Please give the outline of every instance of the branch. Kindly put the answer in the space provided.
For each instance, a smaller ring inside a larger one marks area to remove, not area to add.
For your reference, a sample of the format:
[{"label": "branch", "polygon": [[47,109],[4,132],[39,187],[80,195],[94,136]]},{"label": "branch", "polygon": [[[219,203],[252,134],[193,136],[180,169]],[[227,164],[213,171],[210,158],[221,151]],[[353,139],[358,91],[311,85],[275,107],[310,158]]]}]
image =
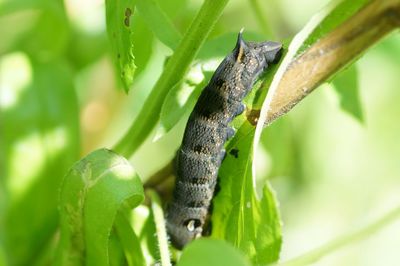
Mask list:
[{"label": "branch", "polygon": [[400,26],[400,0],[373,0],[353,16],[330,33],[316,43],[290,63],[272,96],[271,102],[267,112],[265,125],[269,124],[292,109],[298,103],[324,82],[325,82],[341,69],[345,66],[353,61],[374,44],[387,34]]}]

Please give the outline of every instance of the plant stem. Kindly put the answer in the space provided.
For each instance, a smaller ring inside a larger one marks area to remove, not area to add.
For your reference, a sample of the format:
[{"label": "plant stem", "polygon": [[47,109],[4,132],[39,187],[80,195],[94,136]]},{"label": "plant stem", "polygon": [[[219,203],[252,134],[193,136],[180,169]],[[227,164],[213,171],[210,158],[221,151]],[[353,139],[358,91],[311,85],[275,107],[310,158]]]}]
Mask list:
[{"label": "plant stem", "polygon": [[154,216],[154,220],[156,228],[157,239],[158,241],[161,260],[161,265],[164,266],[171,266],[169,249],[168,247],[168,243],[167,239],[168,239],[165,227],[165,223],[163,211],[161,206],[159,197],[158,196],[154,191],[148,191],[148,193],[151,199],[151,208]]},{"label": "plant stem", "polygon": [[139,147],[149,135],[157,124],[162,104],[170,88],[171,88],[185,77],[191,63],[194,58],[220,16],[228,0],[205,0],[205,1],[182,40],[178,47],[168,62],[163,72],[151,92],[144,104],[142,109],[124,137],[115,145],[114,150],[126,157],[130,157]]},{"label": "plant stem", "polygon": [[335,250],[344,246],[363,239],[371,235],[380,229],[398,219],[400,215],[400,207],[396,208],[378,220],[362,229],[345,236],[336,239],[316,249],[294,259],[278,264],[280,266],[292,266],[309,265],[315,262]]}]

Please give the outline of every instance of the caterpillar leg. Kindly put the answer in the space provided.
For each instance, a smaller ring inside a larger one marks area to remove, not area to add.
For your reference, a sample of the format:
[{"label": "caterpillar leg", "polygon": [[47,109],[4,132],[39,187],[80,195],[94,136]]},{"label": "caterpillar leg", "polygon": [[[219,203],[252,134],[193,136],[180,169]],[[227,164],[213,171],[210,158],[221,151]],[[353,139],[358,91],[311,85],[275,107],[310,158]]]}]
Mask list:
[{"label": "caterpillar leg", "polygon": [[235,129],[231,127],[227,127],[226,130],[226,139],[230,139],[231,138],[235,135],[236,131]]}]

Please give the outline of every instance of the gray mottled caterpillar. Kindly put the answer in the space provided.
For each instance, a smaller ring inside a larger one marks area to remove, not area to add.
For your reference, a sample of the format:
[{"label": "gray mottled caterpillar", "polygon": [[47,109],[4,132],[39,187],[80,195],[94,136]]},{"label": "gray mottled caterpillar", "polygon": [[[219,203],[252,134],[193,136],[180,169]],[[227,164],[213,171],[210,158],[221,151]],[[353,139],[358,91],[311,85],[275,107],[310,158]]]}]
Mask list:
[{"label": "gray mottled caterpillar", "polygon": [[225,154],[224,143],[234,135],[234,129],[228,126],[234,117],[242,113],[245,107],[241,100],[248,94],[256,80],[269,64],[278,61],[281,53],[282,44],[274,42],[245,42],[242,38],[242,30],[238,36],[236,47],[219,65],[209,83],[202,92],[187,122],[182,144],[177,155],[177,177],[172,201],[168,207],[166,218],[167,222],[166,226],[173,245],[180,249],[190,241],[202,235],[216,184],[218,171]]}]

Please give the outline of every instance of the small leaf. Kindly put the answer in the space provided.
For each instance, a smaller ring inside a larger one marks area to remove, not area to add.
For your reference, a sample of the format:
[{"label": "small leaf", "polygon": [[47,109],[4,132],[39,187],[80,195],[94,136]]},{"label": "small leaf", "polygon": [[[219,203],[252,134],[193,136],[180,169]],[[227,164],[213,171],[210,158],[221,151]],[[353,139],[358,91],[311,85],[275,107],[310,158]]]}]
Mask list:
[{"label": "small leaf", "polygon": [[133,53],[134,57],[137,68],[135,71],[135,77],[138,77],[141,72],[144,71],[150,60],[153,50],[154,35],[145,22],[142,16],[139,14],[133,17],[132,24],[134,28],[133,39],[133,48],[134,46]]},{"label": "small leaf", "polygon": [[160,41],[173,50],[175,50],[180,41],[182,37],[178,30],[174,26],[167,16],[159,6],[157,1],[153,0],[137,0],[137,7],[140,15],[142,16],[149,27],[154,33]]},{"label": "small leaf", "polygon": [[115,228],[117,232],[118,237],[122,245],[125,255],[127,261],[129,266],[146,265],[144,255],[141,249],[140,243],[127,218],[119,211],[115,219]]},{"label": "small leaf", "polygon": [[358,71],[357,70],[356,65],[353,65],[341,72],[334,78],[333,83],[335,90],[338,94],[340,99],[340,104],[343,110],[347,112],[357,119],[361,122],[364,121],[362,109],[359,96]]},{"label": "small leaf", "polygon": [[155,221],[153,212],[149,211],[148,215],[145,218],[145,222],[141,231],[139,235],[139,239],[142,244],[142,249],[149,255],[146,258],[147,265],[152,265],[160,261],[160,252],[159,252],[157,236],[156,231]]},{"label": "small leaf", "polygon": [[227,147],[227,155],[222,166],[219,171],[219,180],[221,189],[213,201],[213,210],[212,223],[213,227],[212,236],[226,240],[241,250],[257,265],[270,263],[278,260],[281,246],[281,236],[280,221],[277,204],[269,186],[264,187],[264,194],[262,200],[258,200],[253,183],[254,178],[252,172],[254,127],[249,123],[244,123],[234,138]]},{"label": "small leaf", "polygon": [[144,198],[143,189],[140,180],[127,160],[111,151],[105,149],[101,149],[93,152],[75,164],[65,177],[61,189],[60,200],[61,228],[60,240],[57,255],[57,265],[108,265],[109,261],[109,240],[115,217],[122,204],[127,203],[132,208],[138,205]]},{"label": "small leaf", "polygon": [[166,97],[161,109],[159,125],[154,138],[153,141],[158,140],[171,130],[180,120],[187,113],[192,110],[201,92],[207,84],[213,72],[206,71],[203,73],[199,66],[192,68],[185,82],[180,82],[171,88]]},{"label": "small leaf", "polygon": [[218,266],[222,265],[237,266],[249,266],[250,264],[244,256],[240,252],[224,241],[213,239],[200,239],[195,241],[194,241],[185,248],[177,266]]},{"label": "small leaf", "polygon": [[132,29],[131,17],[134,16],[135,6],[135,0],[129,1],[131,0],[106,0],[106,12],[107,30],[113,52],[113,55],[117,63],[117,69],[123,84],[125,91],[128,92],[133,82],[136,66],[134,60],[133,50]]}]

